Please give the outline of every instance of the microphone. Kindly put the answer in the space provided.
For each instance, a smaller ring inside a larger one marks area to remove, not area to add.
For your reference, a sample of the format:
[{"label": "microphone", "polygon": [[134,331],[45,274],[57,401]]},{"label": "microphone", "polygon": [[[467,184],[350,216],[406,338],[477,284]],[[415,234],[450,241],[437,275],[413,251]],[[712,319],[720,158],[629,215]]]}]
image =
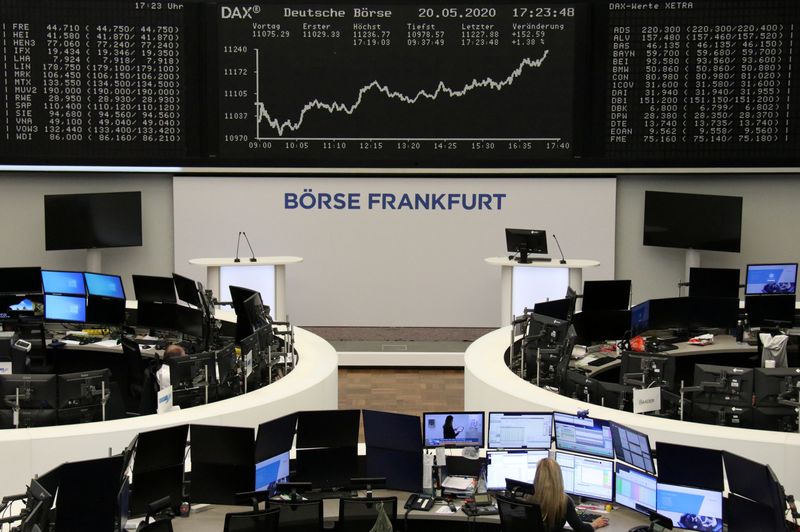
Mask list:
[{"label": "microphone", "polygon": [[237,242],[236,252],[234,260],[235,263],[240,263],[239,252],[240,243],[243,232],[239,230]]},{"label": "microphone", "polygon": [[562,258],[559,262],[561,264],[566,264],[566,260],[564,256],[563,252],[557,238],[555,234],[553,234],[553,237],[556,243]]},{"label": "microphone", "polygon": [[242,234],[245,238],[249,248],[251,252],[251,258],[248,260],[251,262],[257,262],[253,249],[246,234],[243,230]]}]

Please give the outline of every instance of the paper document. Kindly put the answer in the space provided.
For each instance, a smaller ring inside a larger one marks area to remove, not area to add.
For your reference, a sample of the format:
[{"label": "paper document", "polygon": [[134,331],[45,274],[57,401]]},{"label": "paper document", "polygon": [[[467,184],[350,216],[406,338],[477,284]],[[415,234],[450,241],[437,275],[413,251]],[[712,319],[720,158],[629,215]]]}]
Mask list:
[{"label": "paper document", "polygon": [[474,485],[474,480],[472,477],[452,476],[448,476],[442,484],[442,488],[457,490],[466,490],[470,488]]}]

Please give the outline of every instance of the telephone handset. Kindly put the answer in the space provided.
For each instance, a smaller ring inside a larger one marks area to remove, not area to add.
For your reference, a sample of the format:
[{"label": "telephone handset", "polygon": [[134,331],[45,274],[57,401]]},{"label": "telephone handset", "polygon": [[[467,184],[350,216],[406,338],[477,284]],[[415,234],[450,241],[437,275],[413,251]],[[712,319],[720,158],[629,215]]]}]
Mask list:
[{"label": "telephone handset", "polygon": [[429,511],[433,506],[433,497],[427,495],[423,495],[414,493],[409,496],[404,506],[404,508],[408,510],[412,510]]}]

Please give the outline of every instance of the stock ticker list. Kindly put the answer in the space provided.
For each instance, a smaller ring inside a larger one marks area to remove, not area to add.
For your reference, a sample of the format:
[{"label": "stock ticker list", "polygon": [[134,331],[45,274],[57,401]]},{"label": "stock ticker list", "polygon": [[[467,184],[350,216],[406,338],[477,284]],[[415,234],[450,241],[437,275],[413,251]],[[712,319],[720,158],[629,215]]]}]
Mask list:
[{"label": "stock ticker list", "polygon": [[609,7],[609,39],[606,154],[611,157],[651,159],[672,158],[759,157],[765,155],[793,157],[798,147],[797,78],[798,62],[796,42],[800,32],[797,2],[766,1],[760,2],[673,1],[635,2],[610,2]]},{"label": "stock ticker list", "polygon": [[535,5],[493,4],[479,5],[387,5],[383,6],[278,4],[226,5],[218,6],[220,114],[220,155],[227,158],[372,163],[379,161],[444,164],[471,162],[569,159],[573,152],[573,113],[576,23],[580,10],[572,4]]},{"label": "stock ticker list", "polygon": [[184,143],[182,5],[180,1],[163,2],[141,1],[7,1],[0,3],[0,59],[3,63],[0,104],[0,156],[31,157],[53,156],[63,158],[113,158],[117,160],[179,157],[185,153]]}]

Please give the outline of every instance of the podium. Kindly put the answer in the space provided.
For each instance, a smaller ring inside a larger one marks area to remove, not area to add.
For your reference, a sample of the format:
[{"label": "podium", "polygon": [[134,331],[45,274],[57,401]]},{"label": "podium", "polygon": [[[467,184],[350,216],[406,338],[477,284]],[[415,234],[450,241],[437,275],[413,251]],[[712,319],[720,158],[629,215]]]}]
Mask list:
[{"label": "podium", "polygon": [[501,267],[501,303],[500,326],[510,325],[512,316],[520,316],[526,307],[531,308],[533,303],[564,298],[569,286],[579,293],[582,289],[583,279],[583,269],[599,266],[599,261],[582,259],[568,259],[564,265],[557,260],[521,264],[507,257],[492,257],[484,259],[488,264]]},{"label": "podium", "polygon": [[235,262],[233,258],[200,258],[190,259],[189,264],[206,266],[206,288],[211,290],[215,297],[220,301],[230,301],[229,285],[233,285],[258,290],[261,294],[263,303],[270,306],[272,316],[277,321],[286,321],[286,265],[299,263],[303,261],[302,257],[286,256],[274,256],[270,257],[256,257],[256,262],[251,262],[249,258],[241,258],[239,262]]}]

